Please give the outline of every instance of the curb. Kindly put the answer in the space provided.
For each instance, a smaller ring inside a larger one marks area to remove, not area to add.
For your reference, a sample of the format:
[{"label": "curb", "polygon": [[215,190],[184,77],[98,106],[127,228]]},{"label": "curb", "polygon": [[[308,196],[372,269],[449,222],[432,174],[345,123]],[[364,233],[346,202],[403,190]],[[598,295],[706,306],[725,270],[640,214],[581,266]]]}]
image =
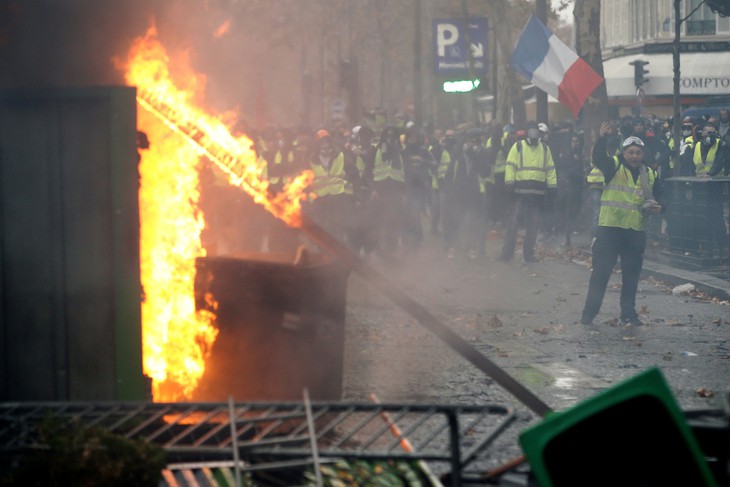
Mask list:
[{"label": "curb", "polygon": [[[642,278],[651,277],[666,283],[672,286],[676,286],[687,283],[693,284],[696,290],[722,300],[730,300],[730,281],[722,279],[695,271],[681,269],[652,260],[649,256],[645,255],[641,276]],[[590,257],[591,251],[580,247],[579,251],[585,256]]]},{"label": "curb", "polygon": [[645,260],[642,272],[642,277],[647,276],[651,276],[673,286],[689,283],[693,284],[697,290],[722,300],[730,300],[730,282],[708,275],[692,271],[680,269],[655,262]]}]

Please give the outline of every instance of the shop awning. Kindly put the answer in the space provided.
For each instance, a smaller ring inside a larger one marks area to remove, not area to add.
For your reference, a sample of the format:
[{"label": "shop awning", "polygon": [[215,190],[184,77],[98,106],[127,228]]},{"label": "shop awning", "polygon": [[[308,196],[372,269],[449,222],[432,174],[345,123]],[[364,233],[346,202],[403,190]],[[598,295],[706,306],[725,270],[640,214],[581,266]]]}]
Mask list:
[{"label": "shop awning", "polygon": [[[630,65],[632,61],[641,60],[650,62],[644,68],[650,72],[645,76],[648,82],[642,86],[646,96],[670,96],[673,92],[673,58],[670,52],[660,54],[637,54],[609,59],[603,63],[609,98],[637,96],[634,84],[634,66]],[[699,52],[697,53],[682,53],[680,57],[680,94],[685,95],[715,96],[730,94],[730,52]]]}]

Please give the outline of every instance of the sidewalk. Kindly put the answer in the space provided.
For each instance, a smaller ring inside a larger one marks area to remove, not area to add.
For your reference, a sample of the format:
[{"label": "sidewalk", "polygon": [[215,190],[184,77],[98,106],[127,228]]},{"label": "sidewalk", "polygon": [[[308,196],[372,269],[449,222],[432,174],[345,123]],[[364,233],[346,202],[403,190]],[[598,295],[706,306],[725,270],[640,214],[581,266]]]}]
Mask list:
[{"label": "sidewalk", "polygon": [[648,255],[644,262],[642,276],[651,276],[672,286],[690,283],[694,285],[696,290],[718,298],[722,300],[726,300],[730,299],[730,281],[700,272],[681,269],[661,263],[650,260]]},{"label": "sidewalk", "polygon": [[[730,274],[726,273],[729,279],[723,279],[710,273],[711,269],[707,271],[683,269],[667,262],[671,259],[661,255],[658,251],[647,248],[644,261],[642,273],[643,278],[652,277],[663,282],[672,287],[688,283],[693,284],[697,291],[704,293],[722,300],[730,300]],[[571,236],[571,246],[585,256],[590,258],[590,237],[587,232],[580,232]],[[564,237],[560,237],[560,243],[564,242]]]}]

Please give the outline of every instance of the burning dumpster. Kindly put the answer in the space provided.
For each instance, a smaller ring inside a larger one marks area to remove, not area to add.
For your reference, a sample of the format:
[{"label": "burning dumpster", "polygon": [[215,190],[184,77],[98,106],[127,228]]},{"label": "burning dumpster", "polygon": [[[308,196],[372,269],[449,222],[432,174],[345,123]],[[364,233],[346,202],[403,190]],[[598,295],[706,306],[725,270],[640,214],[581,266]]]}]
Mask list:
[{"label": "burning dumpster", "polygon": [[288,254],[247,254],[234,257],[201,257],[196,260],[195,296],[197,309],[209,309],[215,313],[219,334],[206,363],[206,370],[194,395],[196,400],[206,401],[225,400],[229,395],[238,400],[301,400],[304,388],[308,389],[310,397],[321,400],[339,400],[342,392],[342,381],[347,270],[335,260],[322,254],[302,254],[294,263]]}]

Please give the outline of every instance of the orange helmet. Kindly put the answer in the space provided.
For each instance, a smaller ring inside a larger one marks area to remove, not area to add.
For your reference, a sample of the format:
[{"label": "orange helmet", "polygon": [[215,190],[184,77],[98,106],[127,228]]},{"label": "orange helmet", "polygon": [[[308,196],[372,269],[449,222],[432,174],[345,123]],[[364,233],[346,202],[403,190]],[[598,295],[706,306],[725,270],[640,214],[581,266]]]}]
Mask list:
[{"label": "orange helmet", "polygon": [[331,135],[330,134],[327,130],[323,129],[321,129],[316,132],[316,140],[319,141],[326,137],[328,137]]}]

